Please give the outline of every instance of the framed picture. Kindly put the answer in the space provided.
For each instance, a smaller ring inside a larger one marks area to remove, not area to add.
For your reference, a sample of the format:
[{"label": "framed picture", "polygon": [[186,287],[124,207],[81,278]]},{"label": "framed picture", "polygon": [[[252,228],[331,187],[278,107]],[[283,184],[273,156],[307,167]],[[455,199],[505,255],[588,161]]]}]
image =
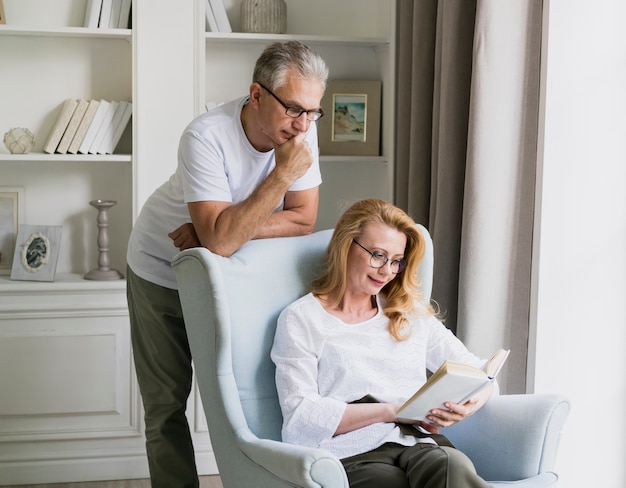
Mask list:
[{"label": "framed picture", "polygon": [[0,0],[0,24],[6,24],[6,20],[3,2],[3,0]]},{"label": "framed picture", "polygon": [[322,108],[326,114],[318,121],[318,132],[320,155],[337,155],[378,156],[380,152],[381,82],[376,80],[372,81],[329,80],[322,102]]},{"label": "framed picture", "polygon": [[42,281],[54,281],[62,232],[62,226],[48,226],[26,225],[20,225],[14,253],[11,280]]},{"label": "framed picture", "polygon": [[24,209],[24,189],[21,187],[0,187],[0,275],[6,275],[10,274],[19,225],[23,223]]}]

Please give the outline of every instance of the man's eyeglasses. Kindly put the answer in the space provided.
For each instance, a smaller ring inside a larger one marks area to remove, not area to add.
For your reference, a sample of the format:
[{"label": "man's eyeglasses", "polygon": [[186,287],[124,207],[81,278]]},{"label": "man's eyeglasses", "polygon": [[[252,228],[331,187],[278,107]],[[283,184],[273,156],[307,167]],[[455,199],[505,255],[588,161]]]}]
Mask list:
[{"label": "man's eyeglasses", "polygon": [[304,112],[308,121],[316,121],[320,119],[324,114],[323,109],[315,109],[307,110],[300,107],[290,106],[287,105],[271,91],[262,84],[257,82],[260,86],[276,99],[285,109],[285,114],[290,117],[295,118],[299,118]]},{"label": "man's eyeglasses", "polygon": [[385,254],[378,252],[373,252],[364,247],[360,243],[353,239],[353,242],[370,254],[370,266],[377,269],[381,268],[390,262],[390,268],[393,274],[397,274],[401,273],[405,269],[407,264],[404,259],[398,259],[390,260]]}]

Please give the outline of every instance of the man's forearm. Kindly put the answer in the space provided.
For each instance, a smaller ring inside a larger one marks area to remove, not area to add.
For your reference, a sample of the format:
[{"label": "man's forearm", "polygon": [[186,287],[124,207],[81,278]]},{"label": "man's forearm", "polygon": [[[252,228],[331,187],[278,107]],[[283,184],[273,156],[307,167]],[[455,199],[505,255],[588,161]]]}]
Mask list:
[{"label": "man's forearm", "polygon": [[286,237],[304,235],[310,234],[314,230],[315,224],[315,219],[306,218],[297,210],[281,210],[283,211],[273,213],[253,238],[255,239],[281,237]]},{"label": "man's forearm", "polygon": [[241,202],[226,207],[218,216],[213,225],[208,225],[205,218],[201,215],[192,215],[198,238],[203,246],[220,255],[229,256],[245,243],[258,235],[262,228],[268,221],[283,198],[291,182],[283,179],[276,172],[272,172],[255,190],[248,198]]}]

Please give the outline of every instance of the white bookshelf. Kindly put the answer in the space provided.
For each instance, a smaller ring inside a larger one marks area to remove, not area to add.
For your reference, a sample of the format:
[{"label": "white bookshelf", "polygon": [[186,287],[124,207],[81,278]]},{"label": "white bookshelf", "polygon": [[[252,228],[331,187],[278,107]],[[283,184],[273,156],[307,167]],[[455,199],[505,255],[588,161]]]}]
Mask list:
[{"label": "white bookshelf", "polygon": [[135,167],[133,132],[131,123],[113,155],[43,153],[43,148],[65,98],[83,99],[132,100],[136,90],[134,78],[134,32],[130,29],[98,29],[82,27],[86,2],[74,0],[3,0],[8,24],[0,26],[0,64],[2,68],[0,99],[0,134],[14,127],[26,127],[35,134],[35,145],[29,154],[11,154],[3,143],[0,147],[0,186],[24,188],[24,224],[63,226],[59,257],[54,282],[12,281],[8,275],[0,276],[0,380],[4,393],[0,402],[0,485],[11,485],[113,479],[117,477],[148,477],[141,408],[133,367],[124,280],[105,282],[83,280],[84,273],[97,266],[97,212],[88,202],[95,199],[111,199],[119,202],[110,210],[110,266],[125,271],[126,243],[132,226]]},{"label": "white bookshelf", "polygon": [[96,264],[98,252],[96,242],[97,237],[96,212],[87,203],[94,199],[112,199],[119,202],[111,211],[110,234],[113,238],[110,253],[112,267],[125,268],[125,243],[128,238],[132,222],[132,131],[130,123],[114,155],[46,154],[42,149],[64,100],[68,98],[83,99],[132,100],[133,86],[132,71],[132,31],[128,29],[89,29],[77,25],[84,14],[85,3],[67,0],[54,2],[4,0],[7,25],[0,26],[0,63],[3,67],[2,86],[0,93],[0,130],[2,134],[14,127],[27,127],[35,136],[35,146],[29,154],[11,154],[3,143],[0,147],[0,162],[1,186],[24,187],[24,223],[36,225],[63,225],[63,231],[57,273],[85,273]]}]

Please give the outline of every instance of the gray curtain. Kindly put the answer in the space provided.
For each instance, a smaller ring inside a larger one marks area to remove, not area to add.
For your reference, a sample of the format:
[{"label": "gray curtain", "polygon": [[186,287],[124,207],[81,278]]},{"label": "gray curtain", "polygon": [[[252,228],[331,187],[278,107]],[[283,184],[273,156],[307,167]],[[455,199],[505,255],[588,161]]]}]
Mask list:
[{"label": "gray curtain", "polygon": [[542,0],[398,0],[397,120],[395,202],[430,229],[435,245],[435,263],[433,297],[439,305],[449,327],[477,354],[488,356],[499,347],[511,348],[511,355],[500,379],[502,392],[525,392],[530,296],[531,255],[539,106]]}]

